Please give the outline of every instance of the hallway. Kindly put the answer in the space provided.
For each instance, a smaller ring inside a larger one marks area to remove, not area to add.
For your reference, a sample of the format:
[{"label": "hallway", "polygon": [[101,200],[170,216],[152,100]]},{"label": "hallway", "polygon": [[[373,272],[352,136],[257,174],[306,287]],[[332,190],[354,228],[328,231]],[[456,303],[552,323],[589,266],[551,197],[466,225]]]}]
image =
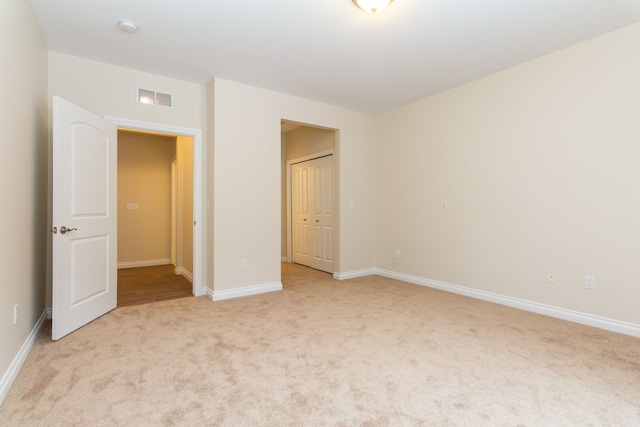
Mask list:
[{"label": "hallway", "polygon": [[193,295],[192,284],[184,276],[174,274],[174,265],[167,265],[122,269],[118,270],[118,281],[117,306],[120,307],[143,304],[160,301],[188,297]]}]

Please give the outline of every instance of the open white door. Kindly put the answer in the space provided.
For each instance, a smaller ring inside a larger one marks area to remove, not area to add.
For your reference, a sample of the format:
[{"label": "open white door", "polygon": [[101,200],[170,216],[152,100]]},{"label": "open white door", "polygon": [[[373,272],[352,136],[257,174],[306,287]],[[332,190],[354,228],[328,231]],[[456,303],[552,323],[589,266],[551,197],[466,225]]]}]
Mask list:
[{"label": "open white door", "polygon": [[116,125],[58,97],[53,97],[53,263],[52,339],[57,340],[116,307],[117,297],[117,132]]}]

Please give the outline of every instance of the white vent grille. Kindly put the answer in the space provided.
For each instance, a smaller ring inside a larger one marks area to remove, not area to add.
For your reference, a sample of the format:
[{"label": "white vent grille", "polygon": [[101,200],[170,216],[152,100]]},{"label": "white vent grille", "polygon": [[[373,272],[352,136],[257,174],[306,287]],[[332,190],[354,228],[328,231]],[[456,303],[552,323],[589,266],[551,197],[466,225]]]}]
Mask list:
[{"label": "white vent grille", "polygon": [[146,89],[138,88],[137,100],[139,103],[155,105],[167,107],[172,107],[172,94],[164,93]]}]

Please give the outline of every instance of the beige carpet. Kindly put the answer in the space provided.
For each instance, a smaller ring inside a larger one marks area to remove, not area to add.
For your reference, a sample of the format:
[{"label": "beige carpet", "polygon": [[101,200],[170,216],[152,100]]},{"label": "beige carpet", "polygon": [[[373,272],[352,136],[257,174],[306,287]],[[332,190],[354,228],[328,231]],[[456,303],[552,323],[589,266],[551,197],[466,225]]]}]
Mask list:
[{"label": "beige carpet", "polygon": [[483,425],[500,426],[640,425],[640,339],[629,337],[375,276],[335,282],[330,275],[294,265],[283,265],[284,291],[214,303],[205,298],[190,298],[119,308],[57,342],[50,342],[50,328],[40,337],[0,410],[1,426],[141,426],[150,425],[219,426],[344,426]]}]

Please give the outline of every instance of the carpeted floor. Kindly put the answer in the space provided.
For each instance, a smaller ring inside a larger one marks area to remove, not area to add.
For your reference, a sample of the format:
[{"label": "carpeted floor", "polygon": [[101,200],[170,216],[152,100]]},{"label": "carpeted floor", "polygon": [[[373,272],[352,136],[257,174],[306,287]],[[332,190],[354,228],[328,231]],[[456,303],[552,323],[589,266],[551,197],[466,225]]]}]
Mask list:
[{"label": "carpeted floor", "polygon": [[283,267],[284,291],[214,303],[206,298],[189,298],[118,308],[59,341],[51,342],[48,328],[38,340],[0,410],[0,424],[4,426],[144,426],[148,425],[215,426],[420,426],[424,425],[503,426],[640,426],[640,339],[621,335],[376,276],[334,282],[329,274],[286,263]]}]

